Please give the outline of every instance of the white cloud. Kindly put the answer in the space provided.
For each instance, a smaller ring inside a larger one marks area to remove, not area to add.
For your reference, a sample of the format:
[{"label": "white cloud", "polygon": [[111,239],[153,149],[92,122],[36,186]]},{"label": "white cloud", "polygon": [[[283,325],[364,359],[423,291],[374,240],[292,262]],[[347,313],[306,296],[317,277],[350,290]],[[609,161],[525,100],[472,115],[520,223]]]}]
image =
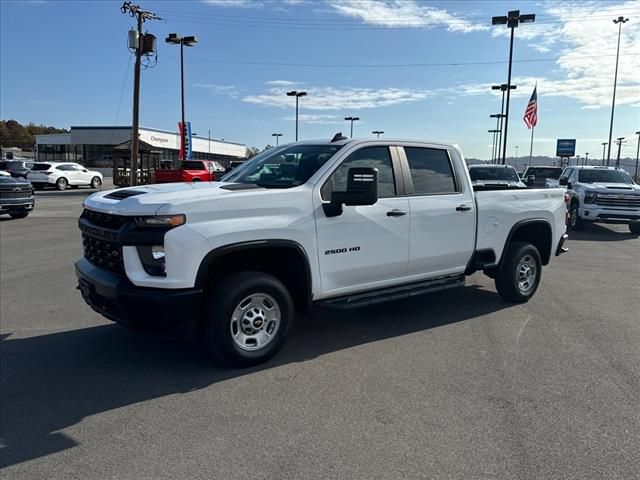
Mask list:
[{"label": "white cloud", "polygon": [[260,8],[263,6],[262,2],[254,0],[203,0],[203,2],[211,5],[223,7],[238,8]]},{"label": "white cloud", "polygon": [[454,16],[445,10],[428,5],[420,4],[415,0],[327,0],[328,5],[342,15],[359,19],[366,24],[388,27],[405,28],[422,28],[445,27],[450,31],[467,33],[473,31],[488,30],[488,25],[476,24]]},{"label": "white cloud", "polygon": [[286,80],[271,80],[264,83],[268,84],[266,85],[275,86],[288,86],[299,85],[303,85],[304,83]]},{"label": "white cloud", "polygon": [[[410,103],[420,101],[434,95],[433,91],[425,90],[394,88],[382,88],[378,89],[345,87],[346,88],[324,87],[310,87],[304,89],[309,93],[299,101],[302,109],[323,111],[338,110],[342,111],[384,107],[405,103]],[[290,108],[295,102],[293,98],[286,96],[287,89],[271,86],[265,93],[245,96],[242,100],[249,103],[282,108]]]},{"label": "white cloud", "polygon": [[205,84],[195,83],[194,86],[196,87],[208,89],[210,91],[214,94],[223,95],[228,96],[232,98],[237,98],[241,95],[241,91],[238,87],[231,85]]},{"label": "white cloud", "polygon": [[[345,123],[342,117],[338,115],[324,114],[299,114],[299,120],[301,123],[312,124],[328,124],[335,125],[339,124],[341,125]],[[295,116],[288,116],[281,119],[289,121],[295,121]]]}]

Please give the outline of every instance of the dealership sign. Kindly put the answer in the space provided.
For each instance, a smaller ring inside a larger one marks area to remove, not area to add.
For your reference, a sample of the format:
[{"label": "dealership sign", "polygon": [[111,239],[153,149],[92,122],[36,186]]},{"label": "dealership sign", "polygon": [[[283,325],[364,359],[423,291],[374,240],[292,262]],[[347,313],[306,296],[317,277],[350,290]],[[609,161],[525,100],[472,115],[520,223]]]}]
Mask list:
[{"label": "dealership sign", "polygon": [[561,157],[571,157],[575,156],[576,139],[558,139],[557,141],[556,156]]},{"label": "dealership sign", "polygon": [[[186,121],[183,128],[182,122],[178,123],[181,140],[180,147],[179,160],[192,160],[192,138],[191,123]],[[186,159],[185,157],[183,149],[183,144],[186,151]]]}]

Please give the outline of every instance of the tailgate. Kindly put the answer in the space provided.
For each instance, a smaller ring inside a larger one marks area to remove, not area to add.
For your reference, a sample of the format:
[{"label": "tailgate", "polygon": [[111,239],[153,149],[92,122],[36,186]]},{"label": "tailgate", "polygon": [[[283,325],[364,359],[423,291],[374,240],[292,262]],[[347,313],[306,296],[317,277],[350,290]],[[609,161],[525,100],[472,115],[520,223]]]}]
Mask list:
[{"label": "tailgate", "polygon": [[155,170],[155,182],[158,183],[181,182],[184,181],[183,170]]}]

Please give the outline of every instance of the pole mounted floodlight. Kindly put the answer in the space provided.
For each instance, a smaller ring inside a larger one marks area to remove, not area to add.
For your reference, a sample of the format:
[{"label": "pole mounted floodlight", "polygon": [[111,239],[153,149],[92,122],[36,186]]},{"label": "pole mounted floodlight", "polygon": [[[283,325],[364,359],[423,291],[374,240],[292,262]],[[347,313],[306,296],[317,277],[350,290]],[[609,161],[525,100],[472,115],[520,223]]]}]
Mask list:
[{"label": "pole mounted floodlight", "polygon": [[508,70],[508,75],[506,91],[506,106],[504,126],[503,144],[502,153],[502,158],[503,164],[506,160],[507,138],[509,117],[510,97],[513,51],[514,31],[520,23],[531,23],[535,22],[535,14],[523,14],[521,15],[519,10],[508,11],[507,16],[496,16],[492,17],[492,25],[496,26],[501,25],[506,25],[511,30],[510,35],[510,44]]},{"label": "pole mounted floodlight", "polygon": [[353,138],[353,124],[355,121],[359,121],[360,119],[359,117],[355,117],[349,116],[351,117],[345,117],[344,120],[349,121],[350,121],[351,125],[351,133],[350,138]]},{"label": "pole mounted floodlight", "polygon": [[376,134],[378,139],[381,136],[379,135],[386,133],[383,131],[376,130],[371,132],[373,133],[371,134]]},{"label": "pole mounted floodlight", "polygon": [[607,167],[610,162],[611,149],[612,143],[612,135],[614,119],[615,102],[617,85],[617,80],[619,57],[620,48],[621,28],[623,24],[630,20],[620,15],[617,19],[613,19],[613,23],[618,25],[619,27],[617,46],[616,57],[616,63],[614,77],[614,84],[612,100],[612,107],[611,112],[610,127],[607,158]]},{"label": "pole mounted floodlight", "polygon": [[184,46],[190,47],[194,46],[198,41],[196,37],[192,35],[183,37],[176,33],[170,33],[165,39],[166,43],[177,45],[180,45],[180,59],[181,81],[181,125],[182,125],[180,134],[181,142],[182,160],[186,160],[185,138],[186,134],[185,115],[184,86]]},{"label": "pole mounted floodlight", "polygon": [[272,136],[276,138],[276,146],[280,145],[279,144],[279,137],[283,136],[283,134],[281,133],[273,133]]},{"label": "pole mounted floodlight", "polygon": [[298,141],[298,123],[299,114],[298,116],[299,106],[299,98],[307,95],[307,91],[299,91],[293,90],[286,93],[287,96],[294,97],[296,98],[296,115],[295,124],[296,122],[295,129],[295,140]]}]

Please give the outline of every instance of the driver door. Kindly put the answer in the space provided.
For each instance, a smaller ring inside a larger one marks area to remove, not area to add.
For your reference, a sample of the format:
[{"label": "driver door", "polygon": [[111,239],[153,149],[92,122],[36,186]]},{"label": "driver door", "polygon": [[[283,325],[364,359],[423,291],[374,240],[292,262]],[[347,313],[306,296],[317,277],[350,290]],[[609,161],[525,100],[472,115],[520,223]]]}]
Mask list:
[{"label": "driver door", "polygon": [[330,200],[332,191],[345,191],[348,171],[351,167],[370,167],[378,169],[378,202],[369,206],[344,206],[342,215],[327,218],[320,201],[315,211],[319,261],[323,296],[346,294],[352,292],[380,287],[399,282],[407,270],[409,254],[409,203],[402,191],[401,173],[395,147],[377,145],[362,148],[352,153],[337,166],[330,175],[321,182],[320,195],[323,202]]}]

